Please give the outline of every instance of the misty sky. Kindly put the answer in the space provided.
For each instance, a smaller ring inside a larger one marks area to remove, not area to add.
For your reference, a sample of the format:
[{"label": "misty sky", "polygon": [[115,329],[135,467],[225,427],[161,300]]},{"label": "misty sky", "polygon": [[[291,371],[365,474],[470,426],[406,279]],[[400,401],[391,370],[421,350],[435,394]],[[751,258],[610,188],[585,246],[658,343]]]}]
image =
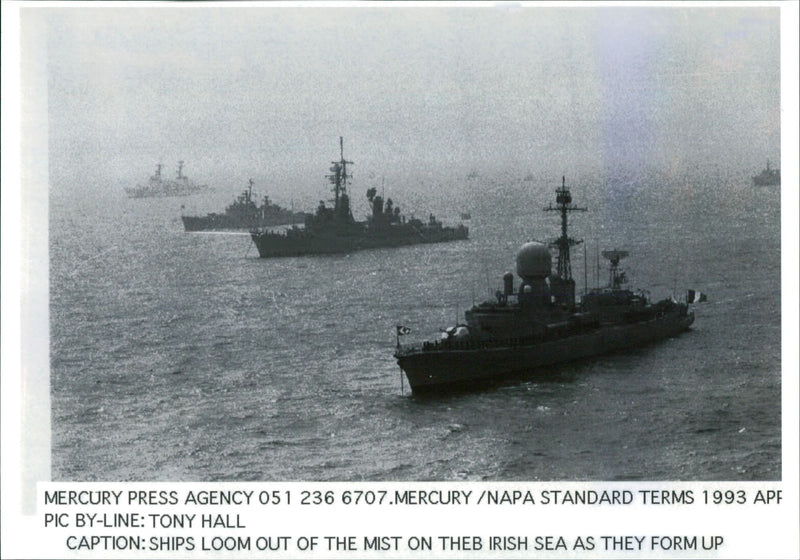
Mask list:
[{"label": "misty sky", "polygon": [[50,170],[53,177],[74,178],[87,173],[120,185],[145,179],[159,160],[171,174],[178,158],[187,160],[187,173],[197,179],[244,186],[248,177],[271,182],[278,191],[320,189],[328,161],[338,156],[338,136],[345,137],[345,151],[361,180],[462,179],[468,172],[548,175],[606,173],[655,167],[675,171],[721,166],[753,174],[780,155],[780,89],[779,10],[775,8],[591,8],[561,7],[351,8],[171,7],[88,8],[36,10],[47,22],[48,49]]}]

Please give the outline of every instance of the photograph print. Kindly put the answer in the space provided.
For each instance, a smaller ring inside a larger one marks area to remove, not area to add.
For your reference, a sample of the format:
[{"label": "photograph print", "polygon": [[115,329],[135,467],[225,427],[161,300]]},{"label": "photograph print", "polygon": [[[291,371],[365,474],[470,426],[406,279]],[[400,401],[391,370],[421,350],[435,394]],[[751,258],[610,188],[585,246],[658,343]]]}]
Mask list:
[{"label": "photograph print", "polygon": [[29,217],[48,232],[50,467],[53,481],[781,481],[781,9],[768,6],[500,5],[335,6],[63,5],[22,9],[22,30],[36,30],[43,60],[22,60],[41,69],[46,90],[40,116],[47,124],[47,212]]}]

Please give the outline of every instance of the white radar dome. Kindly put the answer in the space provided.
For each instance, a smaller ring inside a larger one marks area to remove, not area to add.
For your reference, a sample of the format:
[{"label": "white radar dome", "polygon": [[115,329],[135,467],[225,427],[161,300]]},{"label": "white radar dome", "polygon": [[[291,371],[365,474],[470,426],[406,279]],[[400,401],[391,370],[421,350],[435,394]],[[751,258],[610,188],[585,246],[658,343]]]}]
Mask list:
[{"label": "white radar dome", "polygon": [[541,279],[545,278],[551,274],[551,255],[549,249],[543,244],[536,242],[527,242],[518,251],[516,260],[517,264],[517,274],[525,280],[537,279]]}]

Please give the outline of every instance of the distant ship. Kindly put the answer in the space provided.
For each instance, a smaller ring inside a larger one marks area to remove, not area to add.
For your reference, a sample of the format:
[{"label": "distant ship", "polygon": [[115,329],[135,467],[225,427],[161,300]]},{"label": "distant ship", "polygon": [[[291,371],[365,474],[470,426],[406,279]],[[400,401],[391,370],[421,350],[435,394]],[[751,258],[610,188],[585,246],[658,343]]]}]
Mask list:
[{"label": "distant ship", "polygon": [[753,177],[752,179],[755,186],[777,186],[781,184],[781,180],[780,169],[771,169],[769,160],[767,160],[767,166],[760,174]]},{"label": "distant ship", "polygon": [[150,177],[147,184],[138,184],[134,187],[125,187],[126,194],[131,198],[165,197],[188,196],[208,191],[210,189],[205,185],[199,185],[191,181],[183,173],[184,161],[179,161],[176,180],[162,179],[161,173],[163,166],[161,163],[157,164],[155,174]]},{"label": "distant ship", "polygon": [[[545,211],[558,211],[561,216],[561,236],[548,245],[537,242],[524,243],[516,256],[516,268],[522,284],[514,287],[514,276],[510,271],[503,276],[503,290],[496,293],[496,299],[476,305],[465,313],[466,323],[447,328],[439,340],[403,346],[398,338],[411,330],[404,326],[397,326],[397,347],[395,356],[414,393],[489,384],[511,376],[570,361],[637,347],[675,335],[689,328],[695,319],[687,303],[680,303],[671,298],[651,303],[645,293],[624,289],[625,275],[619,268],[619,261],[629,255],[626,251],[605,251],[602,255],[610,261],[609,287],[595,289],[584,295],[578,306],[575,301],[575,283],[571,276],[570,247],[581,242],[567,236],[567,216],[569,212],[587,210],[573,205],[570,192],[562,177],[562,186],[556,190],[557,206],[548,206]],[[553,274],[550,247],[558,251],[557,271]],[[703,301],[706,296],[691,292],[691,301]]]},{"label": "distant ship", "polygon": [[241,230],[247,230],[289,224],[302,223],[308,215],[303,212],[295,212],[271,203],[268,196],[264,196],[260,205],[255,204],[252,190],[254,182],[250,179],[248,188],[244,191],[228,206],[223,214],[213,213],[203,216],[182,216],[185,231],[190,232],[198,231]]},{"label": "distant ship", "polygon": [[460,219],[463,220],[470,220],[471,218],[471,213],[469,212],[461,212],[460,215]]},{"label": "distant ship", "polygon": [[444,226],[431,214],[427,222],[412,218],[406,219],[390,198],[384,201],[374,188],[367,189],[367,197],[373,213],[366,221],[355,221],[351,213],[347,182],[351,177],[347,168],[354,163],[345,159],[343,153],[343,140],[340,136],[340,160],[332,162],[328,179],[333,186],[334,205],[331,209],[321,200],[314,215],[307,216],[303,227],[294,226],[280,233],[263,228],[251,230],[251,237],[262,258],[315,254],[342,253],[366,249],[463,240],[468,238],[468,228],[462,224],[454,227]]}]

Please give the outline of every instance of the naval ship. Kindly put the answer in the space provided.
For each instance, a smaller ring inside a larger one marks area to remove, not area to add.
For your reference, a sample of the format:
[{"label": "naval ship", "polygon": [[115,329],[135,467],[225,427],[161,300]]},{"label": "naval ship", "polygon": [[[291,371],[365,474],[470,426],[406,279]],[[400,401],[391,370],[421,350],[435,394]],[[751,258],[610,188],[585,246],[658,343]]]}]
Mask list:
[{"label": "naval ship", "polygon": [[774,169],[770,167],[770,163],[768,158],[766,168],[757,175],[752,178],[754,186],[777,186],[781,184],[781,180],[780,169]]},{"label": "naval ship", "polygon": [[[411,331],[405,326],[397,326],[397,347],[395,356],[414,393],[446,390],[493,383],[509,377],[561,363],[640,346],[675,335],[689,328],[694,320],[694,313],[688,310],[688,303],[678,302],[671,298],[651,303],[645,292],[625,289],[626,277],[618,265],[629,254],[624,250],[603,251],[603,256],[609,260],[609,286],[587,292],[576,306],[575,283],[571,276],[570,247],[583,242],[568,237],[567,217],[570,212],[587,210],[573,205],[571,195],[563,177],[561,187],[556,189],[556,206],[551,205],[543,210],[559,212],[561,217],[561,236],[550,243],[526,242],[516,254],[516,269],[521,281],[516,287],[514,275],[508,271],[503,277],[503,289],[496,292],[495,299],[474,306],[465,312],[466,323],[446,329],[439,340],[409,345],[400,345],[400,337]],[[557,251],[556,273],[552,272],[551,248]]]},{"label": "naval ship", "polygon": [[364,221],[356,221],[352,215],[348,190],[348,180],[352,178],[347,169],[354,163],[345,159],[343,151],[343,138],[340,136],[340,160],[332,162],[331,174],[326,176],[332,186],[334,197],[332,209],[321,200],[314,214],[306,217],[303,227],[294,226],[283,231],[274,231],[267,228],[256,228],[251,231],[251,236],[261,258],[349,252],[366,249],[463,240],[468,238],[468,228],[462,224],[454,227],[444,225],[431,214],[426,222],[412,217],[407,220],[390,198],[384,201],[375,188],[368,189],[366,195],[373,213]]},{"label": "naval ship", "polygon": [[253,194],[253,180],[250,178],[248,187],[225,209],[224,213],[212,213],[205,216],[182,216],[185,232],[208,231],[243,230],[297,223],[302,223],[308,214],[301,212],[295,212],[272,203],[268,196],[264,196],[260,205],[256,204]]},{"label": "naval ship", "polygon": [[208,185],[199,185],[190,180],[183,172],[184,161],[179,161],[176,179],[171,180],[163,178],[161,173],[163,166],[161,163],[157,164],[155,174],[150,177],[147,184],[138,184],[134,187],[125,187],[125,192],[129,198],[165,197],[187,196],[201,193],[209,190]]}]

